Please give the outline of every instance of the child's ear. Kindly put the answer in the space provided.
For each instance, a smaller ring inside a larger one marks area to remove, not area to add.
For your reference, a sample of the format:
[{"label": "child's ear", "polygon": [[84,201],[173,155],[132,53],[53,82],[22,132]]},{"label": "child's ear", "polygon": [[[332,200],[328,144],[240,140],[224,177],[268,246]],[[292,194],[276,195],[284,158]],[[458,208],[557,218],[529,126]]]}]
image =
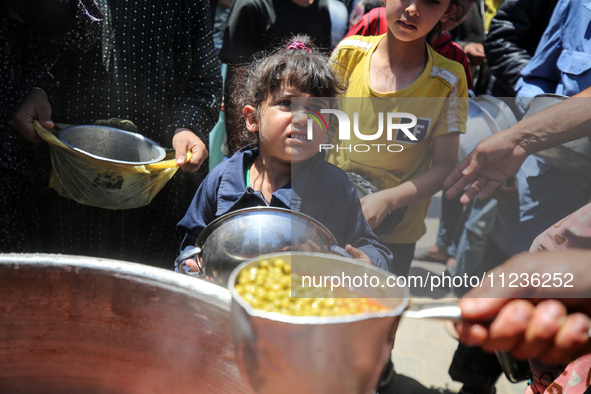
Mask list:
[{"label": "child's ear", "polygon": [[452,18],[456,17],[462,13],[462,9],[460,5],[456,4],[450,4],[450,5],[447,10],[440,19],[440,22],[445,23]]},{"label": "child's ear", "polygon": [[256,115],[257,113],[256,108],[250,105],[246,105],[243,110],[243,114],[245,121],[247,129],[250,132],[254,132],[258,131],[258,120]]}]

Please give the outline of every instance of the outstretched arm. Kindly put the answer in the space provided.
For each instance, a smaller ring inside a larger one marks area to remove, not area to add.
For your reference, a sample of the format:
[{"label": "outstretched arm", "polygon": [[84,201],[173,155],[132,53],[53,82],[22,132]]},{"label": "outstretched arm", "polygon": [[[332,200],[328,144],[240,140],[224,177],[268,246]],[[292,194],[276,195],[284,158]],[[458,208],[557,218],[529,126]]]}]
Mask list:
[{"label": "outstretched arm", "polygon": [[372,228],[379,226],[389,212],[414,202],[429,198],[442,189],[443,182],[450,173],[457,162],[457,152],[459,144],[459,133],[450,133],[436,137],[434,141],[433,165],[422,174],[393,188],[383,190],[379,192],[370,194],[361,199],[362,208],[365,217]]},{"label": "outstretched arm", "polygon": [[522,120],[513,126],[481,141],[478,145],[458,166],[444,182],[447,198],[453,198],[470,185],[462,197],[460,202],[467,204],[476,197],[482,200],[490,196],[494,190],[509,177],[515,174],[528,155],[573,140],[580,138],[590,133],[591,114],[588,110],[590,104],[591,86],[582,92],[573,97]]}]

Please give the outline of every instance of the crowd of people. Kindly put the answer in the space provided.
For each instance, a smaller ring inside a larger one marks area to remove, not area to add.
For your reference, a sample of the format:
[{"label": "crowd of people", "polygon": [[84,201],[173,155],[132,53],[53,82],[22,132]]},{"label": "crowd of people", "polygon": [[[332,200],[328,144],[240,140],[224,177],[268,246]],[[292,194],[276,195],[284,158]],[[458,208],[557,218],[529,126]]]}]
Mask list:
[{"label": "crowd of people", "polygon": [[[532,371],[528,393],[583,393],[591,385],[590,304],[585,298],[591,283],[586,267],[591,261],[591,179],[585,169],[563,168],[543,152],[571,141],[589,144],[591,120],[588,109],[591,92],[591,42],[587,33],[591,20],[591,5],[573,0],[532,1],[528,0],[149,0],[138,2],[115,0],[46,0],[40,13],[38,0],[2,0],[0,11],[1,62],[0,97],[0,171],[4,185],[0,194],[0,253],[27,252],[75,254],[125,260],[170,269],[180,252],[192,246],[207,224],[229,212],[252,206],[275,206],[301,212],[323,223],[352,257],[400,276],[408,275],[413,258],[443,263],[449,276],[484,273],[574,275],[567,293],[532,285],[500,289],[490,281],[477,288],[452,288],[460,299],[463,321],[455,325],[461,341],[450,367],[450,376],[463,384],[462,393],[493,393],[502,369],[493,351],[509,351]],[[179,171],[148,206],[121,211],[87,206],[59,195],[48,186],[51,167],[48,149],[35,130],[33,120],[49,130],[60,124],[93,124],[115,119],[133,123],[136,131],[163,146],[172,148]],[[518,122],[480,141],[460,163],[457,151],[463,134],[475,132],[466,127],[474,97],[501,97]],[[423,250],[415,250],[417,241],[426,233],[425,221],[432,196],[443,190],[438,242]],[[352,116],[355,131],[344,140],[336,128],[342,118],[316,116],[333,105]],[[559,97],[561,102],[535,114],[527,111],[540,95]],[[359,151],[370,141],[400,150]],[[387,364],[379,383],[386,386],[395,368]],[[589,152],[563,151],[586,163]],[[190,258],[183,269],[199,270],[198,264]],[[370,185],[371,192],[360,195],[359,185]],[[208,169],[209,151],[215,157]],[[582,378],[572,385],[573,373]]]}]

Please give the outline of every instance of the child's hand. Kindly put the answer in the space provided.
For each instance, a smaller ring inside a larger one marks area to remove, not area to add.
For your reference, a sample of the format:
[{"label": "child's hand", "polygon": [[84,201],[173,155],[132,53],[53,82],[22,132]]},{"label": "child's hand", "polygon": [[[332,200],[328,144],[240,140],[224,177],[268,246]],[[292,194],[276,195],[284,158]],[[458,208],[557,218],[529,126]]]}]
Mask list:
[{"label": "child's hand", "polygon": [[193,272],[199,272],[201,271],[195,259],[188,259],[185,261],[185,265]]},{"label": "child's hand", "polygon": [[346,251],[355,259],[361,262],[366,264],[373,265],[373,264],[367,255],[362,251],[356,248],[349,244],[347,244],[345,248]]},{"label": "child's hand", "polygon": [[364,216],[372,229],[377,228],[382,222],[388,213],[389,211],[389,200],[385,194],[386,193],[379,192],[366,195],[361,199],[361,203]]}]

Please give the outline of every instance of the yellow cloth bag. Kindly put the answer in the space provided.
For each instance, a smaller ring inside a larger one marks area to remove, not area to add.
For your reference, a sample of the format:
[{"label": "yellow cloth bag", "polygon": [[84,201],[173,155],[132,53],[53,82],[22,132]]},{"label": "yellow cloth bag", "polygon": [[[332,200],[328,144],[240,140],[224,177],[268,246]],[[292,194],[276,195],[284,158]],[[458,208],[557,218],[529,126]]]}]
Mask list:
[{"label": "yellow cloth bag", "polygon": [[120,210],[141,207],[149,204],[152,200],[178,170],[173,153],[168,154],[165,160],[157,163],[145,165],[135,165],[115,163],[107,161],[95,159],[83,153],[66,146],[54,133],[42,127],[38,122],[34,120],[34,125],[37,132],[49,145],[52,167],[49,186],[55,190],[62,196],[73,200],[81,204],[108,209]]}]

